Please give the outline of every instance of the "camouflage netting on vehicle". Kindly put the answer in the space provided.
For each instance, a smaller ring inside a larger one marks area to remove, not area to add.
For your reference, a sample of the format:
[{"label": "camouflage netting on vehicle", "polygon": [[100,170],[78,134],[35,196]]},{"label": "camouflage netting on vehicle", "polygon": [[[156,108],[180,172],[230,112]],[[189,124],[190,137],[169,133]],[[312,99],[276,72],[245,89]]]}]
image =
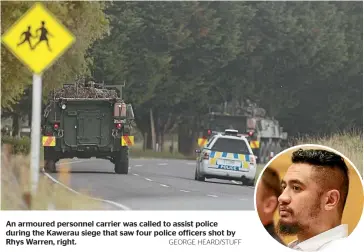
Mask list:
[{"label": "camouflage netting on vehicle", "polygon": [[89,87],[78,85],[70,85],[72,86],[67,86],[57,90],[55,90],[54,94],[52,91],[49,98],[53,99],[54,98],[118,98],[118,94],[115,90],[103,89],[93,87]]}]

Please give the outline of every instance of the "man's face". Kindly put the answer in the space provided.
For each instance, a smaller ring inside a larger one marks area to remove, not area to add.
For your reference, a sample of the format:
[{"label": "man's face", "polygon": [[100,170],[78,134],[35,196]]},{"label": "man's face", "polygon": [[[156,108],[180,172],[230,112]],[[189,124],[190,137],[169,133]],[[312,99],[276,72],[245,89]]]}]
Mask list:
[{"label": "man's face", "polygon": [[302,230],[307,228],[314,223],[321,213],[322,206],[321,205],[321,198],[320,194],[321,190],[318,185],[313,179],[312,176],[314,171],[311,165],[305,164],[294,164],[289,167],[282,181],[282,193],[278,199],[279,203],[280,226],[284,229],[287,234],[295,234]]}]

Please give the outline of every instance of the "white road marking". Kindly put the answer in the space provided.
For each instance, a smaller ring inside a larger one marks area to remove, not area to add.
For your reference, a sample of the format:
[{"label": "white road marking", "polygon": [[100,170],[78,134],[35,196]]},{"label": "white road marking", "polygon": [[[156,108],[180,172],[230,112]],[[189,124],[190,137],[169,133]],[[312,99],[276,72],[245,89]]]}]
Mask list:
[{"label": "white road marking", "polygon": [[137,174],[133,173],[134,176],[139,176],[139,174]]},{"label": "white road marking", "polygon": [[209,194],[206,196],[211,197],[217,198],[219,196],[215,195],[211,195]]},{"label": "white road marking", "polygon": [[166,163],[160,163],[157,165],[169,165]]},{"label": "white road marking", "polygon": [[168,185],[160,184],[160,186],[165,187],[170,187]]},{"label": "white road marking", "polygon": [[242,183],[234,180],[230,181],[235,184],[240,184]]},{"label": "white road marking", "polygon": [[140,167],[144,165],[137,164],[137,165],[134,166],[136,167]]},{"label": "white road marking", "polygon": [[195,165],[196,163],[187,162],[187,165]]},{"label": "white road marking", "polygon": [[187,193],[191,191],[183,190],[179,190],[182,192],[186,192]]},{"label": "white road marking", "polygon": [[145,178],[145,180],[149,181],[153,181],[151,179],[147,178]]},{"label": "white road marking", "polygon": [[239,199],[242,201],[246,201],[250,199],[243,198]]},{"label": "white road marking", "polygon": [[50,179],[57,184],[62,186],[68,190],[76,194],[85,196],[86,197],[90,199],[102,202],[107,203],[111,205],[115,206],[124,210],[132,210],[132,209],[124,205],[113,201],[96,198],[87,196],[88,195],[84,195],[74,190],[66,185],[65,185],[54,178],[50,175],[48,173],[44,172],[44,168],[43,170],[44,174]]}]

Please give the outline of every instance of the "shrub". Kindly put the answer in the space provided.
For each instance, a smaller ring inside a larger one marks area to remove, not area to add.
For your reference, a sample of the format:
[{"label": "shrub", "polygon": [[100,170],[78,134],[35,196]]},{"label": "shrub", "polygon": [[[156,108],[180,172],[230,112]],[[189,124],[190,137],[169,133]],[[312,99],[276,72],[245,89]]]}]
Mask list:
[{"label": "shrub", "polygon": [[30,143],[30,138],[26,136],[21,137],[3,136],[1,141],[2,145],[4,144],[8,144],[12,146],[12,154],[16,155],[20,154],[27,155],[30,153],[31,144]]}]

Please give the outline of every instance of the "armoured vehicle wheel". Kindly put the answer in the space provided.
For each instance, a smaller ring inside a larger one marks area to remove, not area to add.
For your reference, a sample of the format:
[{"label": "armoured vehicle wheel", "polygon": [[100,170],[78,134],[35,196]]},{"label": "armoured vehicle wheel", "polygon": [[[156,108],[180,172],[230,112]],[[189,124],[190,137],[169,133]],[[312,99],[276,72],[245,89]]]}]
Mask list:
[{"label": "armoured vehicle wheel", "polygon": [[275,150],[273,151],[275,151],[274,154],[277,155],[281,150],[279,142],[276,142]]},{"label": "armoured vehicle wheel", "polygon": [[48,147],[44,148],[44,171],[48,173],[55,173],[56,171],[56,164],[57,160],[54,150],[51,148],[46,148]]},{"label": "armoured vehicle wheel", "polygon": [[[277,149],[277,142],[272,142],[272,144],[271,153],[272,151],[274,156],[278,154],[277,151],[278,147]],[[268,159],[270,160],[273,158]]]},{"label": "armoured vehicle wheel", "polygon": [[274,150],[274,142],[270,142],[270,144],[268,141],[267,148],[266,157],[265,164],[269,162],[270,160],[270,156],[271,152],[275,151]]},{"label": "armoured vehicle wheel", "polygon": [[259,160],[258,160],[260,164],[263,164],[264,162],[264,154],[265,146],[265,142],[261,142],[261,146],[259,152]]},{"label": "armoured vehicle wheel", "polygon": [[114,158],[115,163],[114,170],[116,174],[128,174],[129,162],[128,149],[124,147],[120,150],[120,151],[115,154],[115,160]]},{"label": "armoured vehicle wheel", "polygon": [[262,159],[261,159],[263,164],[266,164],[267,163],[268,151],[269,147],[269,143],[267,142],[265,142],[263,151],[262,152]]},{"label": "armoured vehicle wheel", "polygon": [[53,160],[44,160],[44,168],[45,172],[50,173],[55,173],[56,171],[56,162]]}]

